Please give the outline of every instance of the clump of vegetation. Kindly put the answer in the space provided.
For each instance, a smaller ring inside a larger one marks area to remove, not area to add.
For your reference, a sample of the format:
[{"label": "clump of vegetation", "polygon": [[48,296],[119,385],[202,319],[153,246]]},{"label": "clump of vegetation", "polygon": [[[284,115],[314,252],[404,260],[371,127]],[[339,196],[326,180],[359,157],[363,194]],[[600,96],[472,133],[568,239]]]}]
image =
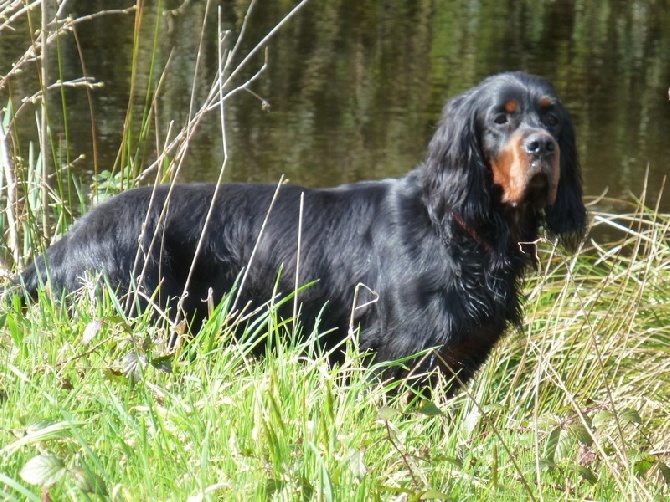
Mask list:
[{"label": "clump of vegetation", "polygon": [[[267,324],[244,340],[231,343],[226,300],[180,356],[167,352],[163,343],[170,331],[143,318],[127,320],[113,295],[81,295],[69,312],[46,295],[24,312],[18,305],[5,309],[0,336],[0,425],[2,469],[0,488],[6,496],[38,499],[40,491],[57,498],[99,494],[119,499],[282,498],[311,497],[330,500],[443,499],[506,497],[567,499],[664,498],[670,490],[669,448],[670,418],[668,413],[670,289],[664,277],[670,262],[668,217],[641,208],[637,213],[617,217],[595,214],[605,224],[629,224],[616,243],[587,247],[575,259],[552,255],[553,247],[543,253],[545,268],[529,283],[525,331],[509,334],[471,384],[450,401],[436,387],[431,401],[407,403],[374,378],[351,343],[345,365],[331,368],[315,347],[315,334],[305,346],[292,341],[290,326],[268,313]],[[252,357],[251,348],[260,338],[271,339],[268,357]]]}]

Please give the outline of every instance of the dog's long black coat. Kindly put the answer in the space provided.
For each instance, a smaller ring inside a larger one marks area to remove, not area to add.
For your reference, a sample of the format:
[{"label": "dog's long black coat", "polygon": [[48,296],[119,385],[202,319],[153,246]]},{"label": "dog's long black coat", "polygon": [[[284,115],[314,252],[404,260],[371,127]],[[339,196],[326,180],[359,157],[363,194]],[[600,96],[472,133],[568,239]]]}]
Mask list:
[{"label": "dog's long black coat", "polygon": [[[300,294],[302,318],[308,329],[326,303],[319,331],[334,330],[322,341],[327,348],[341,340],[349,328],[356,284],[364,284],[378,295],[377,301],[355,310],[354,324],[360,327],[360,348],[373,351],[377,360],[393,360],[435,347],[435,355],[423,361],[465,381],[474,373],[509,326],[521,322],[520,284],[525,268],[534,261],[534,245],[540,224],[569,243],[583,236],[586,212],[581,199],[581,179],[571,122],[548,81],[523,73],[505,73],[488,79],[448,103],[424,163],[403,178],[352,184],[324,190],[282,185],[250,267],[238,304],[260,304],[270,298],[281,267],[280,291],[286,293],[295,289],[300,197],[304,193],[299,283],[317,282]],[[184,286],[215,187],[208,184],[174,185],[164,223],[158,223],[170,187],[143,187],[120,194],[87,215],[45,253],[52,289],[75,291],[86,272],[101,272],[123,293],[140,273],[135,261],[140,234],[143,252],[149,259],[142,286],[150,294],[160,284],[159,303],[174,305]],[[220,187],[204,246],[197,261],[184,311],[198,322],[206,316],[205,300],[211,287],[216,301],[229,290],[248,263],[277,186],[229,183]],[[45,280],[45,257],[39,257],[18,278],[32,296]],[[148,213],[148,224],[143,233],[142,225]]]}]

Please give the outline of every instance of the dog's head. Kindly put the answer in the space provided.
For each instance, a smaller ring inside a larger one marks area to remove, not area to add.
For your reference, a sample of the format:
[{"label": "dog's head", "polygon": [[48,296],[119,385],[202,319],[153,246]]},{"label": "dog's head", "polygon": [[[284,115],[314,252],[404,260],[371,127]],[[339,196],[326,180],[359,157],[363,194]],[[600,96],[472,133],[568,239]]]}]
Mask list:
[{"label": "dog's head", "polygon": [[[585,233],[586,213],[582,200],[582,184],[572,124],[568,114],[559,101],[551,84],[542,78],[518,71],[489,77],[473,88],[451,100],[447,105],[437,131],[431,142],[425,168],[424,189],[430,203],[438,204],[432,208],[443,218],[451,211],[475,228],[491,220],[494,214],[507,214],[534,230],[541,218],[550,232],[561,237],[565,244],[574,246]],[[527,228],[521,230],[521,237],[531,237]]]}]

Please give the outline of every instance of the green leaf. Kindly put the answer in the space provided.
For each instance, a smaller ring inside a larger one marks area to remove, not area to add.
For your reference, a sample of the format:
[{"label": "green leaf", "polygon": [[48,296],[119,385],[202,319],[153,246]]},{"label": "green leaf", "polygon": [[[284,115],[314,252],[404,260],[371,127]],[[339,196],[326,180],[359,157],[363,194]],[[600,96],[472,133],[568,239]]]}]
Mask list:
[{"label": "green leaf", "polygon": [[378,409],[377,416],[377,420],[387,421],[391,420],[399,415],[399,411],[389,407],[385,406]]},{"label": "green leaf", "polygon": [[668,467],[668,465],[661,462],[658,462],[656,465],[660,472],[661,472],[663,479],[667,485],[670,485],[670,467]]},{"label": "green leaf", "polygon": [[76,468],[69,471],[76,485],[81,491],[105,497],[108,493],[103,479],[98,475],[80,468]]},{"label": "green leaf", "polygon": [[26,428],[26,435],[20,438],[16,441],[0,449],[0,454],[10,454],[17,450],[23,446],[34,443],[71,437],[72,435],[71,429],[86,423],[83,421],[75,421],[71,422],[63,421],[57,422],[46,420],[42,420]]},{"label": "green leaf", "polygon": [[[17,479],[12,478],[0,472],[0,496],[5,497],[3,500],[22,500],[34,502],[42,502],[42,499],[33,492],[33,489],[28,487],[23,483]],[[9,488],[16,492],[12,494],[12,499],[10,496]],[[19,498],[15,496],[20,494],[23,498]]]},{"label": "green leaf", "polygon": [[593,442],[593,438],[585,426],[581,423],[574,423],[569,427],[569,432],[576,440],[585,445],[591,446]]},{"label": "green leaf", "polygon": [[158,370],[169,374],[172,373],[172,366],[173,354],[169,354],[167,355],[158,357],[151,359],[151,365]]},{"label": "green leaf", "polygon": [[24,465],[19,474],[23,480],[30,484],[42,487],[48,487],[58,482],[65,472],[65,466],[62,460],[51,454],[44,454],[35,456]]},{"label": "green leaf", "polygon": [[561,424],[561,420],[556,416],[552,414],[544,414],[538,417],[537,423],[537,427],[543,430],[557,427]]},{"label": "green leaf", "polygon": [[135,351],[129,351],[123,361],[123,372],[127,378],[131,380],[131,382],[136,383],[140,380],[148,362],[147,357],[144,353],[139,353]]},{"label": "green leaf", "polygon": [[451,500],[448,496],[443,493],[436,490],[428,490],[421,495],[420,500]]},{"label": "green leaf", "polygon": [[575,470],[581,477],[587,481],[592,484],[596,484],[598,480],[597,477],[592,470],[586,467],[582,466],[575,466]]},{"label": "green leaf", "polygon": [[634,409],[626,408],[619,413],[620,418],[628,422],[633,423],[640,425],[642,424],[642,420],[638,412]]},{"label": "green leaf", "polygon": [[577,440],[568,430],[561,430],[559,438],[556,449],[556,459],[559,461],[569,459],[572,455],[575,449],[576,444]]},{"label": "green leaf", "polygon": [[555,463],[555,457],[556,451],[560,437],[561,432],[561,428],[553,428],[549,434],[545,442],[544,452],[543,459],[547,462],[551,464]]},{"label": "green leaf", "polygon": [[14,111],[12,103],[12,100],[10,99],[5,107],[5,113],[3,117],[3,125],[4,129],[8,129],[10,123],[14,116]]},{"label": "green leaf", "polygon": [[420,413],[429,416],[440,416],[444,414],[437,406],[434,402],[430,401],[425,401],[422,405],[418,411]]},{"label": "green leaf", "polygon": [[98,318],[89,322],[86,326],[82,335],[81,340],[81,345],[88,345],[98,334],[102,328],[102,323]]},{"label": "green leaf", "polygon": [[351,448],[348,453],[347,456],[349,460],[349,466],[352,473],[357,479],[363,479],[367,471],[364,461],[364,453],[361,449],[357,449]]},{"label": "green leaf", "polygon": [[639,459],[633,462],[633,470],[636,475],[642,476],[646,475],[651,468],[657,463],[654,457],[650,455],[641,455]]},{"label": "green leaf", "polygon": [[[556,468],[557,467],[554,461],[545,459],[540,459],[538,463],[540,469],[545,470],[550,470],[550,471]],[[535,463],[532,463],[529,468],[534,470],[535,468]]]},{"label": "green leaf", "polygon": [[594,427],[598,427],[604,424],[611,422],[613,418],[613,414],[610,412],[605,410],[601,410],[594,414],[592,418],[592,422]]}]

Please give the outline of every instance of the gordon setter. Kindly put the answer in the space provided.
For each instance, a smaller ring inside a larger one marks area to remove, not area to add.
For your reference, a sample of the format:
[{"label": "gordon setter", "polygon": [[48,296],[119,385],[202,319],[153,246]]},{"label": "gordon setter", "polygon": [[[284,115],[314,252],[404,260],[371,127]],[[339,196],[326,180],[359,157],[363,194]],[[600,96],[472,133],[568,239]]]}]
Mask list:
[{"label": "gordon setter", "polygon": [[[324,349],[332,349],[353,329],[359,328],[359,346],[378,362],[405,358],[405,367],[386,370],[389,377],[403,377],[409,367],[423,371],[438,368],[461,383],[470,378],[508,328],[521,323],[521,283],[525,270],[535,262],[535,245],[541,227],[571,249],[585,234],[586,214],[572,123],[549,81],[518,71],[492,76],[447,103],[424,162],[402,178],[354,183],[326,189],[249,184],[201,184],[141,187],[119,195],[88,213],[17,278],[31,297],[49,279],[52,290],[69,292],[79,289],[87,272],[100,273],[122,294],[138,283],[149,298],[158,289],[155,302],[175,315],[177,300],[189,285],[181,313],[192,320],[191,331],[196,331],[207,314],[206,297],[218,302],[247,271],[239,286],[237,306],[258,307],[275,295],[292,293],[297,285],[312,284],[299,292],[300,314],[305,337],[313,330],[316,318]],[[187,279],[211,204],[213,209],[188,284]],[[281,315],[291,317],[293,307],[287,305]],[[421,351],[425,356],[410,359]]]}]

